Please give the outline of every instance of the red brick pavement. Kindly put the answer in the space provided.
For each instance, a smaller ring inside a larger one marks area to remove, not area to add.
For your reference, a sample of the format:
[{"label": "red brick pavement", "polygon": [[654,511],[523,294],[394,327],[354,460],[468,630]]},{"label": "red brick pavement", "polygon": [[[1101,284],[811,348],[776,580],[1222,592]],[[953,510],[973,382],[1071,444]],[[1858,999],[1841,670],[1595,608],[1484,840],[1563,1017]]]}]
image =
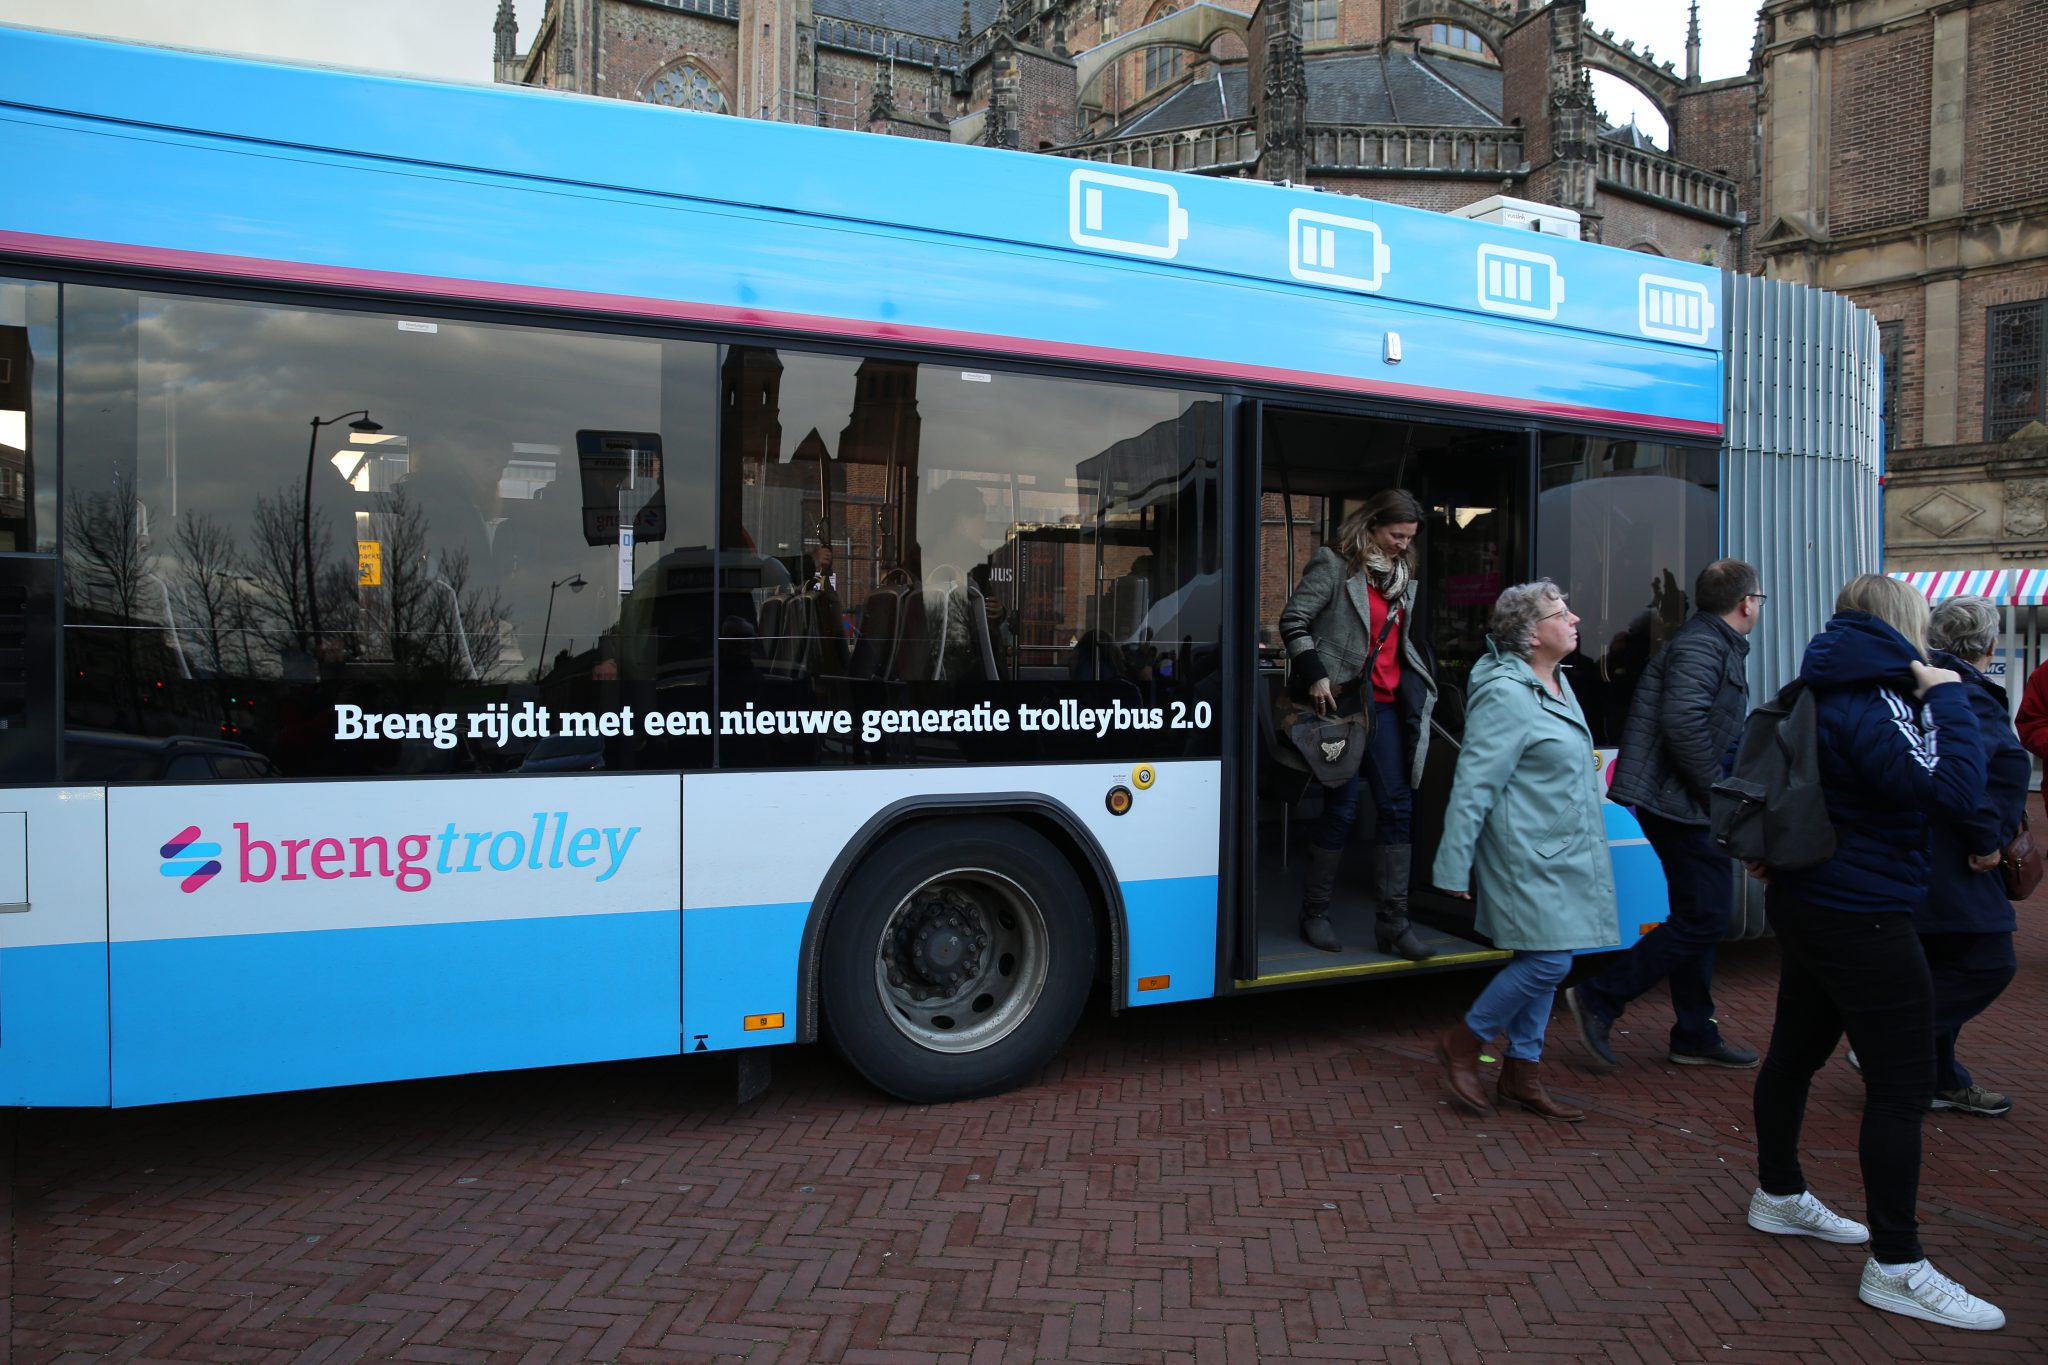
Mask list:
[{"label": "red brick pavement", "polygon": [[[940,1108],[901,1107],[866,1090],[823,1048],[781,1052],[768,1096],[733,1106],[729,1061],[681,1059],[106,1113],[29,1113],[13,1120],[11,1342],[15,1361],[819,1362],[986,1365],[1010,1362],[1495,1361],[2012,1361],[2048,1359],[2048,1074],[2036,1042],[2048,1029],[2048,896],[2020,937],[2020,982],[1964,1039],[1979,1078],[2019,1097],[2010,1118],[1929,1117],[1923,1231],[1936,1262],[2004,1307],[2011,1324],[1995,1335],[1946,1331],[1868,1310],[1853,1298],[1863,1250],[1752,1234],[1741,1218],[1753,1177],[1747,1074],[1673,1068],[1660,1055],[1669,1007],[1654,997],[1630,1014],[1617,1075],[1578,1072],[1566,1016],[1552,1026],[1553,1081],[1593,1111],[1577,1129],[1516,1115],[1470,1121],[1440,1102],[1426,1046],[1477,989],[1469,974],[1157,1009],[1086,1023],[1057,1069],[1023,1093]],[[1817,1079],[1807,1133],[1813,1186],[1847,1213],[1863,1209],[1853,1149],[1860,1082],[1838,1064]],[[1732,1036],[1761,1046],[1767,1033],[1776,951],[1768,941],[1724,950],[1719,1009]]]}]

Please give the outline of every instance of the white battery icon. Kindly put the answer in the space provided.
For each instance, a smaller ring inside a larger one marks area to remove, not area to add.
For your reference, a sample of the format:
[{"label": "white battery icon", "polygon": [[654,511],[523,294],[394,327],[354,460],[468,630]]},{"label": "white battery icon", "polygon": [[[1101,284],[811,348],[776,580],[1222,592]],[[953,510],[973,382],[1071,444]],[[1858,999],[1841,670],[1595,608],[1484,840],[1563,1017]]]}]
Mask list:
[{"label": "white battery icon", "polygon": [[1645,336],[1682,341],[1705,342],[1712,338],[1715,325],[1714,304],[1708,285],[1655,275],[1643,275],[1639,283],[1640,327]]},{"label": "white battery icon", "polygon": [[1173,259],[1189,234],[1188,216],[1173,186],[1128,176],[1080,168],[1070,176],[1070,237],[1076,244],[1164,260]]},{"label": "white battery icon", "polygon": [[1477,255],[1478,303],[1488,311],[1539,319],[1554,319],[1564,298],[1565,283],[1553,256],[1500,245],[1481,246]]},{"label": "white battery icon", "polygon": [[1390,253],[1376,222],[1305,209],[1294,209],[1289,216],[1290,272],[1297,279],[1377,292],[1390,268]]}]

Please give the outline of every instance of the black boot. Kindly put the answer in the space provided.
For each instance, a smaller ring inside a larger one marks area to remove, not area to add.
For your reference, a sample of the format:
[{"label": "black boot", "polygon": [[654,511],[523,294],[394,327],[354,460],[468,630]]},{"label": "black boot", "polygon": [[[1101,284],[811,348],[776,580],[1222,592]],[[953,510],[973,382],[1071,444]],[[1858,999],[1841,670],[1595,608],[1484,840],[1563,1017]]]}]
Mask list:
[{"label": "black boot", "polygon": [[1343,858],[1345,849],[1328,850],[1311,843],[1308,852],[1300,924],[1301,936],[1307,944],[1322,951],[1334,953],[1342,951],[1342,945],[1327,914],[1339,865]]},{"label": "black boot", "polygon": [[1375,853],[1375,889],[1377,901],[1376,944],[1379,951],[1414,961],[1426,960],[1436,955],[1412,930],[1408,912],[1412,849],[1409,845],[1376,846]]}]

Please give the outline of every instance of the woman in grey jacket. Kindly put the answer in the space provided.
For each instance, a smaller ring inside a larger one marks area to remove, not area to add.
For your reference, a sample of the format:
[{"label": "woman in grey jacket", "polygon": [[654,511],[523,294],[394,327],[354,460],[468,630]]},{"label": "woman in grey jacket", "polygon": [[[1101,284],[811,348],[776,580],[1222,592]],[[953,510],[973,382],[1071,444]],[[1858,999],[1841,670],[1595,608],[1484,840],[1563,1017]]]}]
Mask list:
[{"label": "woman in grey jacket", "polygon": [[1343,850],[1355,826],[1361,791],[1369,791],[1376,811],[1374,838],[1377,950],[1417,961],[1434,955],[1410,928],[1408,909],[1411,866],[1411,792],[1420,783],[1437,686],[1411,629],[1416,593],[1409,551],[1424,515],[1419,501],[1402,489],[1378,492],[1340,525],[1334,544],[1318,548],[1278,619],[1295,690],[1324,715],[1365,713],[1372,734],[1362,769],[1342,787],[1326,791],[1324,812],[1310,844],[1301,915],[1301,935],[1312,947],[1335,953],[1343,948],[1327,914]]},{"label": "woman in grey jacket", "polygon": [[1468,691],[1466,729],[1434,868],[1433,884],[1462,899],[1477,897],[1477,927],[1498,947],[1516,951],[1460,1022],[1443,1033],[1435,1048],[1452,1101],[1475,1114],[1490,1112],[1478,1074],[1479,1052],[1498,1035],[1507,1040],[1498,1096],[1547,1118],[1577,1123],[1584,1113],[1549,1097],[1540,1079],[1540,1060],[1556,990],[1570,970],[1575,950],[1619,945],[1618,911],[1592,734],[1558,663],[1578,646],[1577,618],[1554,583],[1541,580],[1507,589],[1496,602],[1490,624],[1489,653],[1474,666]]}]

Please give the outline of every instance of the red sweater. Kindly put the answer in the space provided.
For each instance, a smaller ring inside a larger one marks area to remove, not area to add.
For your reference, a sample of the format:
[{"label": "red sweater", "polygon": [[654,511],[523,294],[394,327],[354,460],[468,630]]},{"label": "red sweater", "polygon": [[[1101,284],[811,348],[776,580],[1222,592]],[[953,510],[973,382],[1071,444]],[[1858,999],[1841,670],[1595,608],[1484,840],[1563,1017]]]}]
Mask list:
[{"label": "red sweater", "polygon": [[[2048,664],[2036,669],[2027,679],[2015,723],[2021,741],[2028,751],[2048,763]],[[2048,792],[2048,773],[2044,773],[2044,792]]]},{"label": "red sweater", "polygon": [[[1400,640],[1403,624],[1398,617],[1372,661],[1371,685],[1375,702],[1395,701],[1401,677],[1400,656]],[[1368,585],[1368,596],[1371,608],[1370,633],[1367,640],[1368,652],[1386,624],[1388,603],[1377,587]]]}]

